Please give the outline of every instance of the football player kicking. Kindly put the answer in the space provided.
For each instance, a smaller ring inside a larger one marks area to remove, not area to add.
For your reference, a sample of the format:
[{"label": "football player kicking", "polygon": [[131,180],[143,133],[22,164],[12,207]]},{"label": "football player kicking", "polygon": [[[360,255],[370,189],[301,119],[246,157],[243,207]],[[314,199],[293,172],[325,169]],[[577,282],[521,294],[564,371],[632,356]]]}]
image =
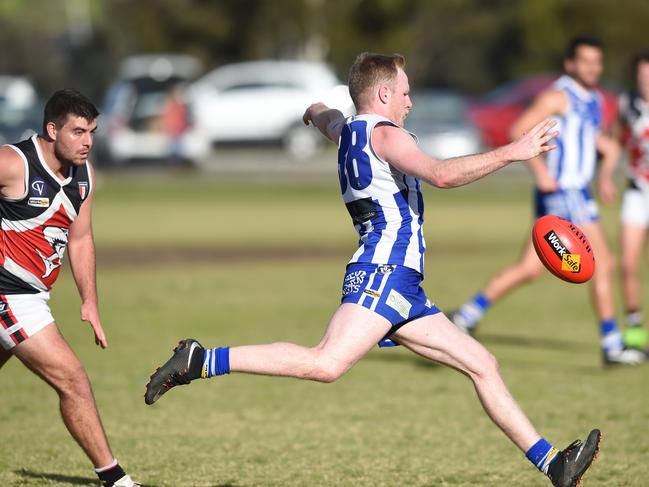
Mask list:
[{"label": "football player kicking", "polygon": [[[600,325],[602,357],[605,364],[637,364],[646,360],[645,352],[625,346],[615,318],[613,283],[614,260],[599,220],[597,205],[591,194],[589,186],[595,171],[598,150],[603,156],[598,179],[600,195],[605,202],[612,202],[615,197],[615,188],[611,179],[620,152],[619,145],[611,138],[600,133],[602,110],[601,95],[595,90],[603,69],[603,54],[600,42],[596,38],[578,37],[570,43],[564,61],[565,74],[548,89],[541,93],[513,126],[512,135],[518,136],[546,117],[556,117],[561,134],[556,139],[557,150],[548,154],[545,161],[540,157],[533,157],[529,163],[536,180],[535,200],[536,216],[557,215],[579,226],[591,243],[596,257],[596,268],[592,283],[592,300]],[[490,307],[518,287],[541,276],[544,270],[529,238],[518,261],[493,276],[481,291],[450,315],[453,322],[471,335],[479,322]]]},{"label": "football player kicking", "polygon": [[342,290],[342,303],[331,319],[320,343],[313,347],[284,343],[206,349],[193,339],[182,340],[172,357],[152,375],[145,394],[145,402],[149,405],[174,386],[233,372],[290,377],[332,383],[344,374],[376,344],[399,344],[428,359],[452,367],[469,377],[487,414],[538,469],[549,477],[554,486],[576,486],[595,457],[600,441],[600,430],[591,430],[584,442],[576,441],[561,452],[540,436],[512,397],[501,378],[496,360],[481,344],[454,326],[426,296],[420,285],[424,273],[423,202],[420,179],[442,188],[457,187],[474,181],[514,161],[529,159],[554,148],[549,141],[558,134],[552,131],[553,121],[543,121],[513,143],[484,154],[454,158],[442,161],[433,159],[419,150],[412,135],[402,128],[411,106],[404,57],[364,53],[359,56],[350,71],[349,87],[358,115],[345,119],[342,113],[318,103],[308,107],[304,116],[305,123],[312,123],[331,141],[338,144],[338,173],[344,201],[360,238],[359,247],[348,264]]}]

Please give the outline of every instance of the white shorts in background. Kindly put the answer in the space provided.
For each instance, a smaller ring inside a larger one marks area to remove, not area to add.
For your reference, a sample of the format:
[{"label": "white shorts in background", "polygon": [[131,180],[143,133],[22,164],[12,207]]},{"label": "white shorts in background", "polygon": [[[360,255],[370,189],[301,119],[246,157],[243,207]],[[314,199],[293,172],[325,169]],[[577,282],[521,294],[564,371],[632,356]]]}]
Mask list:
[{"label": "white shorts in background", "polygon": [[49,292],[42,292],[33,294],[0,295],[0,345],[6,350],[11,349],[54,321],[48,304]]},{"label": "white shorts in background", "polygon": [[624,193],[621,211],[621,220],[623,225],[631,225],[649,229],[649,188],[628,188]]}]

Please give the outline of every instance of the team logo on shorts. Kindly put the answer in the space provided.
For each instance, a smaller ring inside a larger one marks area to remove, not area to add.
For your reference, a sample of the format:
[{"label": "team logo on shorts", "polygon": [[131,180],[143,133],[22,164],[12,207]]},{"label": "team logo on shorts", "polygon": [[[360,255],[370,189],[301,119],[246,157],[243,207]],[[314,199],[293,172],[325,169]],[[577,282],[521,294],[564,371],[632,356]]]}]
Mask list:
[{"label": "team logo on shorts", "polygon": [[388,274],[392,272],[396,269],[396,265],[379,265],[377,269],[378,273],[379,274],[383,275]]},{"label": "team logo on shorts", "polygon": [[392,289],[387,297],[386,304],[393,309],[399,313],[404,319],[408,319],[412,305],[404,296],[394,289]]},{"label": "team logo on shorts", "polygon": [[346,295],[359,292],[360,286],[364,280],[366,275],[366,271],[356,271],[347,274],[344,279],[343,287],[342,291],[343,295]]},{"label": "team logo on shorts", "polygon": [[380,297],[380,293],[378,291],[371,289],[365,289],[363,292],[368,295],[374,298],[378,298]]}]

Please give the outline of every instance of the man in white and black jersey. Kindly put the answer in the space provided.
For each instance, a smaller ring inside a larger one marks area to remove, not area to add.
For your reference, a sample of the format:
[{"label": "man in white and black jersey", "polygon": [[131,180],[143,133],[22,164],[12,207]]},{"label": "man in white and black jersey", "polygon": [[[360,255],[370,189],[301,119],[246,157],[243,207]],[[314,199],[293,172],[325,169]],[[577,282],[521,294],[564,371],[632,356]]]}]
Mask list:
[{"label": "man in white and black jersey", "polygon": [[343,375],[377,343],[389,339],[428,359],[455,368],[470,378],[487,413],[501,429],[556,486],[575,486],[594,458],[600,441],[600,430],[592,430],[584,443],[575,443],[563,451],[558,450],[540,436],[510,394],[500,376],[495,358],[481,344],[459,330],[429,301],[420,285],[423,278],[423,201],[421,197],[420,180],[446,189],[467,184],[515,161],[528,159],[553,148],[549,141],[558,134],[551,131],[554,123],[548,120],[538,124],[515,142],[487,153],[443,160],[433,159],[420,150],[411,134],[402,128],[411,106],[408,79],[404,69],[405,62],[402,56],[364,53],[359,56],[350,71],[349,87],[358,115],[345,119],[342,113],[320,103],[309,106],[304,115],[305,124],[312,123],[330,140],[338,145],[338,171],[342,195],[360,239],[359,248],[348,264],[343,284],[342,303],[331,319],[320,343],[312,347],[285,343],[205,349],[193,338],[181,341],[173,356],[152,375],[145,394],[145,403],[151,404],[172,387],[200,378],[219,376],[233,372],[290,377],[331,383]]},{"label": "man in white and black jersey", "polygon": [[[642,351],[626,347],[616,321],[614,295],[614,259],[599,219],[597,204],[591,192],[590,186],[596,172],[597,154],[601,155],[597,180],[600,197],[609,204],[615,200],[615,188],[612,177],[620,152],[619,143],[601,130],[602,108],[602,97],[597,88],[603,69],[603,49],[599,40],[589,36],[579,36],[570,42],[563,62],[565,74],[540,94],[514,124],[511,131],[516,138],[544,118],[551,117],[557,120],[560,133],[555,142],[557,149],[543,157],[535,157],[528,162],[534,175],[536,186],[534,194],[535,216],[554,215],[561,217],[579,226],[591,243],[596,257],[596,268],[591,284],[592,303],[599,322],[601,350],[603,362],[608,365],[632,365],[644,362],[648,358]],[[450,316],[455,324],[471,334],[491,306],[499,302],[519,287],[543,275],[545,270],[534,249],[530,234],[517,261],[491,276],[484,287]]]},{"label": "man in white and black jersey", "polygon": [[649,227],[649,50],[634,56],[633,65],[636,85],[634,90],[621,95],[619,102],[620,123],[622,137],[628,149],[628,186],[624,194],[621,212],[621,227],[620,236],[623,297],[626,310],[626,327],[624,331],[624,339],[627,346],[645,348],[649,343],[649,336],[646,329],[642,327],[643,318],[641,311],[639,265],[640,259],[646,244]]},{"label": "man in white and black jersey", "polygon": [[53,94],[45,105],[42,133],[22,141],[0,147],[0,236],[3,244],[0,248],[0,368],[14,356],[51,386],[59,396],[61,416],[68,430],[93,464],[103,487],[138,487],[124,471],[112,454],[96,406],[89,380],[82,365],[61,334],[48,306],[49,292],[58,276],[64,253],[67,247],[73,276],[81,297],[81,319],[90,323],[98,346],[107,348],[107,340],[99,318],[95,272],[95,252],[91,221],[91,207],[93,195],[93,170],[87,159],[92,145],[99,112],[87,98],[75,90],[65,89]]}]

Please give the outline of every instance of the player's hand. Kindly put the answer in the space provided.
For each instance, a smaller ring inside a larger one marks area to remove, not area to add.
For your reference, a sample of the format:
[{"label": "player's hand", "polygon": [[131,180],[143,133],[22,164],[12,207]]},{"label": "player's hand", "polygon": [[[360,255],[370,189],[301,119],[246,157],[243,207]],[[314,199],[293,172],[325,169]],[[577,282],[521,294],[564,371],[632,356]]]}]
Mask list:
[{"label": "player's hand", "polygon": [[308,126],[312,120],[312,116],[313,108],[314,110],[316,104],[311,104],[306,110],[302,118],[304,124]]},{"label": "player's hand", "polygon": [[323,112],[329,109],[325,104],[321,102],[317,102],[310,105],[305,112],[302,119],[306,126],[313,122],[314,117]]},{"label": "player's hand", "polygon": [[103,348],[108,346],[107,340],[103,329],[100,322],[98,308],[96,302],[84,302],[81,307],[81,320],[89,322],[93,330],[95,337],[95,343]]},{"label": "player's hand", "polygon": [[617,189],[610,178],[604,177],[600,177],[598,181],[599,187],[599,193],[601,198],[604,203],[609,204],[614,203],[616,199],[617,195]]},{"label": "player's hand", "polygon": [[509,144],[509,148],[510,152],[509,157],[510,160],[528,160],[556,148],[556,145],[550,143],[560,132],[551,130],[557,124],[556,120],[546,119],[536,125],[529,131],[524,134],[518,139]]}]

